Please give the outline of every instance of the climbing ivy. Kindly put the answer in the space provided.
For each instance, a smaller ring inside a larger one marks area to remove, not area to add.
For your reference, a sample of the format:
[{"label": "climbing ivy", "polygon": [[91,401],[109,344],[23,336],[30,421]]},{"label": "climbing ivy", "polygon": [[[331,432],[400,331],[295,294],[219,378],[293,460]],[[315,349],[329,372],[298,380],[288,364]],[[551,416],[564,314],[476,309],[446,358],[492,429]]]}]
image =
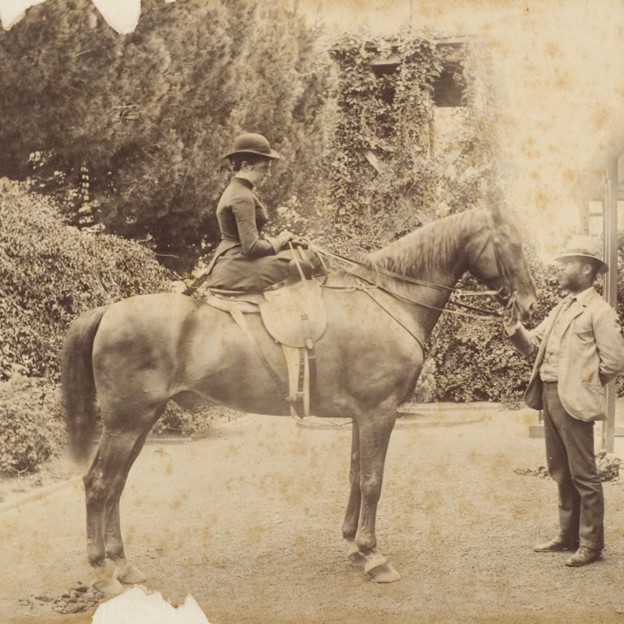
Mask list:
[{"label": "climbing ivy", "polygon": [[449,50],[441,41],[408,31],[395,39],[346,36],[334,44],[330,52],[338,67],[336,94],[336,120],[326,159],[329,197],[324,214],[332,243],[346,252],[357,253],[373,250],[435,218],[498,199],[503,195],[496,188],[494,160],[495,145],[489,108],[474,105],[481,97],[477,63],[471,60],[472,47],[465,44],[454,47],[464,71],[454,77],[462,83],[467,106],[451,109],[456,131],[449,146],[434,146],[436,113],[434,87],[448,60]]},{"label": "climbing ivy", "polygon": [[[418,209],[430,205],[431,179],[428,152],[428,134],[432,117],[432,83],[441,66],[435,47],[431,42],[415,37],[401,39],[391,43],[383,39],[370,40],[346,37],[332,47],[332,55],[339,69],[336,103],[338,114],[328,161],[331,201],[327,209],[335,236],[344,244],[355,241],[366,251],[381,246],[385,231],[396,235],[405,229],[413,229],[419,224]],[[388,59],[400,59],[397,65],[374,65]]]}]

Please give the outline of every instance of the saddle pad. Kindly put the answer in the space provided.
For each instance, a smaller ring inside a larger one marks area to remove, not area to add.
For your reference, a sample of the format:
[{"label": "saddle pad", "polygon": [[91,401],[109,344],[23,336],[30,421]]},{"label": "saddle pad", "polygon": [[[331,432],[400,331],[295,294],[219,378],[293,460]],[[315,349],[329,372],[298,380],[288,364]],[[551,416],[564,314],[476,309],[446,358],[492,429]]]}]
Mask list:
[{"label": "saddle pad", "polygon": [[275,340],[282,344],[293,347],[304,347],[311,348],[313,344],[321,338],[327,328],[327,316],[320,283],[314,280],[305,280],[276,290],[263,292],[266,299],[260,306],[261,317],[268,332]]},{"label": "saddle pad", "polygon": [[203,300],[212,307],[230,313],[237,312],[245,314],[252,313],[258,313],[258,304],[245,300],[227,299],[215,296],[210,294]]},{"label": "saddle pad", "polygon": [[[222,302],[233,303],[240,306],[244,312],[251,311],[253,310],[248,306],[256,306],[265,301],[262,293],[248,292],[221,291],[216,289],[207,289],[207,296],[203,299],[213,305],[217,302]],[[254,312],[258,312],[257,308]],[[249,304],[246,306],[243,304]]]}]

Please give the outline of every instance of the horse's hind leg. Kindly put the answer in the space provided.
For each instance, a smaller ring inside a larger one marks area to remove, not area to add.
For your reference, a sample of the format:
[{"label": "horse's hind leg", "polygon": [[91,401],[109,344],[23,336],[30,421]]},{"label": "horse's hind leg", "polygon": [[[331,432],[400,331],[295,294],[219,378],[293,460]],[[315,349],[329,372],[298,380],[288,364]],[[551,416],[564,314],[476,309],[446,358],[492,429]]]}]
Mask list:
[{"label": "horse's hind leg", "polygon": [[143,447],[148,434],[151,429],[151,424],[141,434],[136,441],[125,463],[119,479],[115,481],[114,487],[106,506],[105,524],[106,528],[105,537],[105,550],[106,558],[114,562],[116,578],[123,583],[128,584],[143,583],[147,577],[134,565],[128,562],[125,555],[120,524],[120,498],[126,482],[130,469]]},{"label": "horse's hind leg", "polygon": [[119,569],[123,581],[130,582],[127,578],[142,576],[138,571],[129,567],[125,558],[120,528],[119,511],[119,500],[130,468],[142,447],[151,427],[151,423],[137,431],[124,431],[120,432],[104,430],[98,449],[90,469],[84,478],[87,514],[87,547],[88,559],[95,572],[94,588],[107,593],[120,593],[124,588],[116,577]]}]

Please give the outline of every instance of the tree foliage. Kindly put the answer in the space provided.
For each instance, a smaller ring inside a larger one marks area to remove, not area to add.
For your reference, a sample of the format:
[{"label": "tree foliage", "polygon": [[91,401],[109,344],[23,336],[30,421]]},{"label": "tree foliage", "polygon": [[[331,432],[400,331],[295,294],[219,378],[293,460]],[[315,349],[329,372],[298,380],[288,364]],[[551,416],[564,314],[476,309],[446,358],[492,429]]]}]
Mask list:
[{"label": "tree foliage", "polygon": [[167,265],[184,270],[218,239],[213,209],[229,175],[221,157],[240,131],[257,131],[265,134],[287,159],[265,191],[269,205],[281,205],[296,196],[303,207],[312,204],[314,175],[320,161],[327,76],[317,45],[319,30],[309,28],[301,16],[279,3],[259,3],[252,0],[189,0],[174,3],[144,0],[138,29],[126,36],[117,35],[102,19],[90,0],[58,0],[33,7],[12,30],[0,33],[3,71],[0,75],[0,144],[0,175],[24,179],[31,175],[34,155],[36,188],[57,196],[69,221],[75,225],[101,223],[109,232],[148,242]]}]

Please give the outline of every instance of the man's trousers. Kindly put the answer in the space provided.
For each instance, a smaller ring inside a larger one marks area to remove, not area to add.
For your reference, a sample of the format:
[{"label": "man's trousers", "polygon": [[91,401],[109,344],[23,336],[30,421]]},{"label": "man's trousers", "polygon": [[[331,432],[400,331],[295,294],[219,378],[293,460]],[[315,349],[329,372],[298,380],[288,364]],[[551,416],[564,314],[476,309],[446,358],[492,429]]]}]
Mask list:
[{"label": "man's trousers", "polygon": [[579,420],[567,413],[561,403],[557,390],[557,382],[543,382],[543,411],[547,462],[549,473],[558,486],[559,496],[559,506],[560,536],[566,541],[600,551],[604,545],[604,503],[603,490],[596,464],[594,450],[594,423]]}]

